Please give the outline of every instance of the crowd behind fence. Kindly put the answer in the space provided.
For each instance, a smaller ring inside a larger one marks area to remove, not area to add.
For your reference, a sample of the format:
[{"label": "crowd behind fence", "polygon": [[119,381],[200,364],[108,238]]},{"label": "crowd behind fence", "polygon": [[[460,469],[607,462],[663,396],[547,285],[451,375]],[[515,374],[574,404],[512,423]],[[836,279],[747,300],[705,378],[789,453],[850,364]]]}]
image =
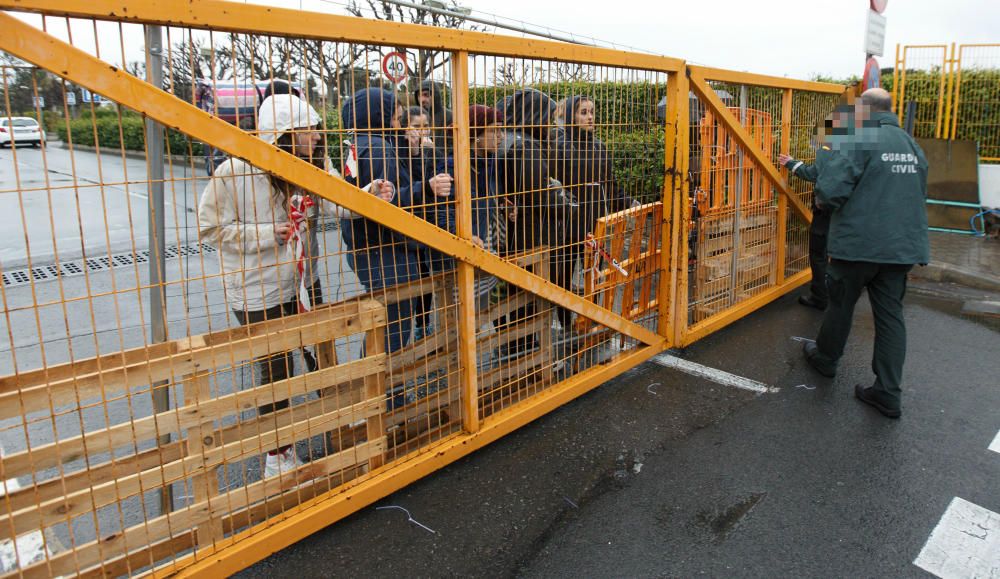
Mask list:
[{"label": "crowd behind fence", "polygon": [[[16,144],[1,153],[0,202],[9,232],[3,262],[4,351],[0,384],[5,514],[0,522],[4,571],[29,576],[237,568],[256,544],[277,548],[306,532],[309,516],[327,523],[519,426],[670,346],[697,340],[807,280],[807,234],[811,189],[774,166],[781,150],[809,160],[812,130],[845,95],[841,87],[689,67],[673,59],[463,33],[428,39],[426,30],[241,5],[238,17],[223,3],[205,2],[187,12],[151,6],[121,21],[76,5],[67,19],[48,15],[26,23],[6,14],[4,98],[11,119],[26,86],[59,97],[60,109],[32,103],[49,136],[39,149]],[[133,41],[152,32],[163,34],[162,87],[143,81],[156,59],[133,50]],[[377,67],[389,51],[407,53],[415,64],[406,83],[387,82]],[[162,179],[154,178],[159,160],[145,153],[149,118],[167,125]],[[70,106],[66,96],[84,85],[104,98]],[[165,243],[148,241],[159,217],[165,224]],[[163,264],[163,283],[151,282],[149,263]],[[149,321],[162,316],[166,336],[157,340]],[[3,5],[54,14],[50,5]],[[165,190],[162,208],[149,201],[159,185]],[[392,32],[384,47],[364,41]],[[73,65],[60,69],[52,53]]]}]

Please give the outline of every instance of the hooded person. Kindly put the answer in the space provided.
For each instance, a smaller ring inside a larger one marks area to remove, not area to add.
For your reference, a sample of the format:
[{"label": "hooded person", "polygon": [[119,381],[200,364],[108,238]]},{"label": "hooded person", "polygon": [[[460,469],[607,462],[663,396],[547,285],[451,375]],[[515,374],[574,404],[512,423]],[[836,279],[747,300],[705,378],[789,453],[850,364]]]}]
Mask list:
[{"label": "hooded person", "polygon": [[[575,264],[582,254],[587,236],[595,231],[598,220],[606,216],[639,204],[627,196],[614,177],[612,158],[607,148],[595,133],[595,102],[588,97],[577,95],[565,99],[561,104],[563,126],[553,133],[553,157],[551,164],[553,174],[577,204],[576,217],[567,221],[564,231],[566,247],[554,258],[553,281],[561,287],[569,289]],[[568,310],[559,307],[560,323],[568,329],[570,314]]]},{"label": "hooded person", "polygon": [[447,89],[444,83],[430,80],[425,80],[415,89],[413,95],[416,103],[428,111],[432,137],[435,147],[446,151],[451,154],[453,145],[451,128],[453,123],[453,112],[445,106],[445,100],[447,96]]},{"label": "hooded person", "polygon": [[506,210],[508,218],[500,227],[501,243],[507,253],[521,252],[541,246],[558,244],[560,218],[564,217],[568,204],[558,183],[553,181],[548,150],[550,124],[554,122],[556,105],[549,96],[534,89],[522,89],[498,102],[496,108],[502,112],[504,120],[504,131],[498,150],[498,189],[502,198],[501,208]]},{"label": "hooded person", "polygon": [[[395,130],[399,125],[398,116],[401,112],[392,93],[381,89],[370,88],[357,91],[341,110],[342,128],[350,133],[350,139],[346,141],[344,177],[350,184],[367,183],[378,180],[396,184],[390,203],[408,209],[423,203],[423,181],[413,181],[397,156]],[[357,275],[367,291],[371,292],[416,279],[420,276],[419,252],[423,249],[420,244],[374,221],[364,218],[352,219],[346,218],[341,221],[341,233],[346,247],[348,264]],[[413,300],[387,304],[386,352],[393,352],[408,344],[412,326]]]},{"label": "hooded person", "polygon": [[[561,187],[551,176],[548,151],[550,124],[554,122],[556,105],[549,96],[534,89],[519,90],[499,101],[495,108],[503,114],[504,129],[499,141],[496,157],[498,204],[501,216],[497,221],[497,244],[501,256],[527,252],[543,246],[558,247],[561,238],[560,223],[570,209]],[[532,335],[501,345],[501,356],[521,355],[537,347],[536,337]],[[511,325],[535,315],[533,301],[499,320],[501,325]]]},{"label": "hooded person", "polygon": [[[307,194],[279,177],[265,172],[238,158],[229,158],[220,165],[203,191],[198,210],[200,238],[217,248],[226,300],[241,326],[294,314],[301,310],[308,293],[298,289],[313,285],[312,274],[299,275],[295,251],[300,236],[295,233],[293,199]],[[318,167],[326,167],[319,114],[305,102],[291,95],[282,95],[261,106],[258,126],[261,139]],[[290,351],[255,359],[261,375],[261,385],[285,379],[292,373],[293,365]],[[273,476],[302,464],[292,446],[268,451],[265,463],[265,476]],[[318,204],[326,214],[348,218],[350,214],[332,203],[324,202]],[[288,407],[288,400],[282,400],[258,408],[259,415]]]}]

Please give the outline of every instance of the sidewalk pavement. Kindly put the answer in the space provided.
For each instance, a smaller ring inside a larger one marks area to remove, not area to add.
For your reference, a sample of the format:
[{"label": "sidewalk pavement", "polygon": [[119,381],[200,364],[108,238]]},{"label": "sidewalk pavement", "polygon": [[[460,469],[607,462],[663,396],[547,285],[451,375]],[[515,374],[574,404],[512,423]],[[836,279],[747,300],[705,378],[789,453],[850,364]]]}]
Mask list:
[{"label": "sidewalk pavement", "polygon": [[933,281],[955,283],[979,289],[1000,292],[1000,240],[996,239],[932,231],[930,235],[931,263],[924,267],[916,266],[913,271],[914,276]]}]

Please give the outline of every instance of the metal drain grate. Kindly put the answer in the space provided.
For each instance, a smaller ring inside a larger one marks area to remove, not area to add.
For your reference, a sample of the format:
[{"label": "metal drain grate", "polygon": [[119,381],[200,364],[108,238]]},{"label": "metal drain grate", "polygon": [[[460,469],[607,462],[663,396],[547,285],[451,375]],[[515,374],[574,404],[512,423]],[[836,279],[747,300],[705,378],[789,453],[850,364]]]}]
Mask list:
[{"label": "metal drain grate", "polygon": [[[50,281],[65,277],[79,276],[87,272],[97,272],[147,263],[150,259],[150,250],[143,250],[133,253],[123,253],[66,262],[55,265],[48,265],[9,271],[2,273],[3,286],[8,287],[28,284],[34,282]],[[202,243],[194,243],[180,246],[168,246],[164,252],[164,258],[170,259],[182,256],[193,256],[202,253],[215,253],[217,249]]]}]

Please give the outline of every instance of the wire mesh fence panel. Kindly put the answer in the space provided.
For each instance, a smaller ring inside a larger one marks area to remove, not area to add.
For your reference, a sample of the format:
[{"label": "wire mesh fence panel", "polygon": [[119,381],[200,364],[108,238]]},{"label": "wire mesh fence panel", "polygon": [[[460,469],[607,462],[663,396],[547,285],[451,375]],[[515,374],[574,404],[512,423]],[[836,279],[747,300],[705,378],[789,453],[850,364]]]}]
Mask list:
[{"label": "wire mesh fence panel", "polygon": [[[469,69],[470,133],[474,206],[473,229],[484,246],[534,274],[632,321],[640,318],[632,314],[633,302],[620,296],[635,294],[637,281],[652,280],[662,265],[658,263],[631,276],[620,273],[635,265],[622,253],[613,261],[618,268],[611,273],[610,247],[627,241],[634,250],[659,242],[659,228],[646,225],[638,234],[623,225],[613,232],[602,229],[602,223],[612,214],[635,219],[646,202],[662,199],[665,173],[664,110],[659,107],[666,94],[667,74],[629,69],[472,54]],[[493,281],[476,279],[486,326],[478,325],[496,343],[491,372],[480,376],[482,396],[493,401],[481,408],[484,416],[516,398],[571,376],[595,362],[581,363],[581,359],[599,359],[599,351],[613,346],[608,330],[585,317],[500,281],[487,299],[486,289]],[[599,275],[606,284],[600,293],[619,298],[602,302],[587,284]],[[656,303],[642,309],[647,327],[656,332]],[[646,302],[652,301],[657,290],[646,284]],[[504,374],[520,385],[495,381]]]},{"label": "wire mesh fence panel", "polygon": [[809,229],[804,214],[813,204],[813,185],[798,179],[788,179],[787,170],[776,167],[779,152],[810,162],[819,143],[817,130],[842,96],[842,91],[820,92],[768,83],[758,78],[748,78],[752,83],[712,80],[699,73],[694,76],[697,92],[690,109],[691,220],[687,224],[688,283],[687,320],[697,338],[708,328],[737,318],[745,304],[759,303],[759,299],[785,287],[789,279],[801,280],[809,265]]},{"label": "wire mesh fence panel", "polygon": [[[95,569],[113,575],[134,573],[193,551],[196,555],[223,540],[295,509],[298,505],[447,435],[463,422],[460,411],[431,416],[413,410],[420,399],[458,393],[453,259],[332,203],[288,178],[188,134],[191,125],[220,120],[250,133],[295,168],[316,168],[435,225],[455,212],[447,163],[452,156],[445,96],[433,89],[448,86],[448,53],[425,54],[426,69],[438,79],[413,78],[411,91],[386,82],[375,71],[387,53],[405,49],[174,27],[156,29],[164,45],[161,65],[131,47],[151,31],[132,24],[46,18],[36,24],[93,58],[144,78],[148,67],[161,67],[162,91],[198,108],[165,135],[163,168],[148,152],[149,127],[142,112],[21,63],[5,69],[6,110],[19,111],[11,84],[31,77],[35,113],[48,130],[40,148],[12,141],[0,191],[13,232],[4,260],[4,414],[0,420],[7,512],[3,570],[30,575],[73,574]],[[41,95],[57,94],[62,109],[46,108]],[[159,340],[148,322],[159,316],[166,334]],[[163,284],[150,281],[152,264],[163,268]],[[162,207],[149,202],[158,187],[165,193]],[[163,220],[161,239],[147,233]],[[152,293],[157,292],[164,307],[155,309]],[[430,93],[428,108],[415,108]]]},{"label": "wire mesh fence panel", "polygon": [[959,45],[955,67],[954,92],[952,103],[950,138],[955,139],[976,141],[979,148],[980,161],[986,163],[1000,163],[1000,93],[1000,45]]},{"label": "wire mesh fence panel", "polygon": [[947,45],[930,45],[926,46],[907,46],[903,48],[901,60],[897,64],[898,74],[893,78],[898,78],[899,85],[898,90],[894,89],[896,107],[901,119],[912,118],[913,135],[920,138],[941,138],[947,136],[945,99],[949,96],[950,63]]}]

